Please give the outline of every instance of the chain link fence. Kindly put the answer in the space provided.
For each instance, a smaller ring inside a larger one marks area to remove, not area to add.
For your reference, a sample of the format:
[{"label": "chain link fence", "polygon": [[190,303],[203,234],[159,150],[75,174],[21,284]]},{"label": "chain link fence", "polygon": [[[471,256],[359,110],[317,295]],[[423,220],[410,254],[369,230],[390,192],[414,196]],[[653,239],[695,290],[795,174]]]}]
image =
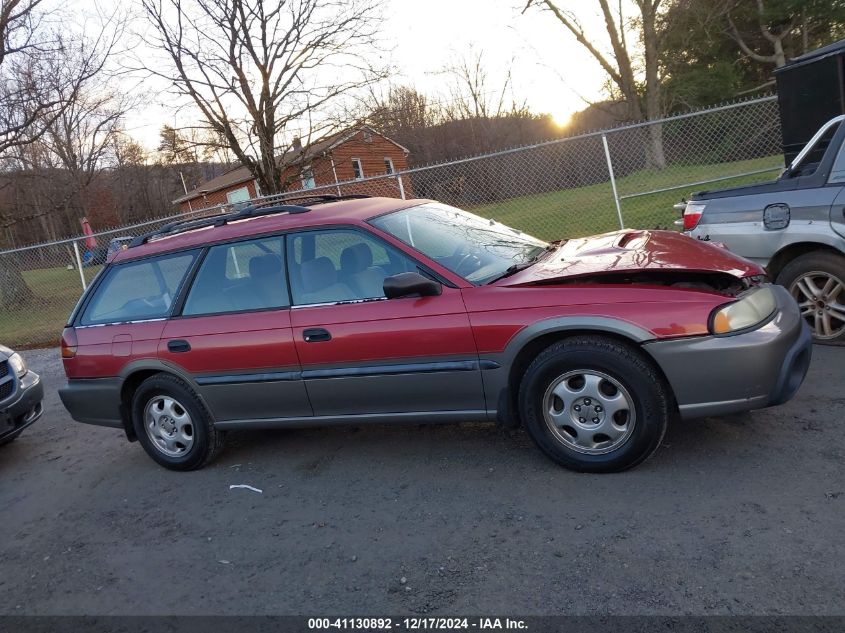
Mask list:
[{"label": "chain link fence", "polygon": [[[690,193],[704,189],[728,187],[773,179],[783,167],[780,124],[776,97],[766,97],[646,123],[630,125],[444,163],[257,199],[236,205],[295,201],[308,196],[361,194],[401,198],[432,198],[494,219],[544,239],[575,237],[627,228],[673,228],[679,213],[672,206]],[[109,250],[170,221],[232,211],[232,205],[219,205],[184,214],[169,215],[138,224],[46,244],[34,245],[0,252],[0,343],[21,348],[56,345],[58,334],[81,293],[103,266]]]}]

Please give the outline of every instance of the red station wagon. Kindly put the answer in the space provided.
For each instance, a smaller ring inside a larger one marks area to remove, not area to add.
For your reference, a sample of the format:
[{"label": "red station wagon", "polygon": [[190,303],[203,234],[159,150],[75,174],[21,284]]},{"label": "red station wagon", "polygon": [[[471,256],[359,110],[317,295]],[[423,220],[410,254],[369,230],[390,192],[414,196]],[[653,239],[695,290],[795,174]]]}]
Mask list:
[{"label": "red station wagon", "polygon": [[496,420],[506,425],[522,424],[542,451],[565,467],[588,472],[619,471],[639,464],[657,450],[670,419],[718,415],[777,405],[792,397],[804,379],[811,357],[810,333],[786,289],[766,283],[762,268],[718,246],[666,231],[626,230],[592,237],[546,243],[501,224],[434,201],[325,196],[300,205],[254,207],[216,217],[171,224],[137,239],[113,257],[75,307],[62,336],[62,355],[68,382],[59,395],[76,421],[124,429],[158,464],[181,471],[202,467],[220,451],[226,430],[345,424]]}]

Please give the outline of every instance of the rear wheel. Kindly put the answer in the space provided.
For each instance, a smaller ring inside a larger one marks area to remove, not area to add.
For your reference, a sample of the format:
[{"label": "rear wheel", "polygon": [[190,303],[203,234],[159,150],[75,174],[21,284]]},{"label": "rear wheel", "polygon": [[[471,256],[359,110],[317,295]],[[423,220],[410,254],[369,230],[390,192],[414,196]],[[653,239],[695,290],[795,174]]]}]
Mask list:
[{"label": "rear wheel", "polygon": [[669,416],[670,396],[662,378],[648,360],[632,347],[611,339],[590,336],[567,339],[551,346],[538,355],[526,372],[519,391],[520,411],[528,432],[540,449],[555,461],[570,469],[586,472],[614,472],[633,467],[648,458],[658,447],[665,432]]},{"label": "rear wheel", "polygon": [[817,251],[800,256],[785,266],[777,277],[777,283],[786,287],[798,303],[802,316],[810,326],[815,341],[820,343],[839,344],[845,342],[845,257],[833,253]]},{"label": "rear wheel", "polygon": [[210,416],[194,391],[182,379],[166,374],[158,374],[147,379],[137,388],[132,400],[132,419],[136,436],[148,455],[161,465],[174,470],[191,470],[200,468],[213,459],[223,446],[223,433],[215,429]]}]

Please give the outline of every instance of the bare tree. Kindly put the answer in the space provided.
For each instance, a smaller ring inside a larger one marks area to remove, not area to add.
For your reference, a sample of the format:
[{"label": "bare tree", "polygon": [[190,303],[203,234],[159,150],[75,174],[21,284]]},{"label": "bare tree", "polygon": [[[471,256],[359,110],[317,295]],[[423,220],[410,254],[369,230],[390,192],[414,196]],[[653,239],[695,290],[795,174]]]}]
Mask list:
[{"label": "bare tree", "polygon": [[126,97],[91,86],[79,91],[76,97],[50,125],[43,138],[43,143],[57,159],[58,165],[65,171],[67,185],[62,194],[65,213],[71,222],[80,219],[86,212],[88,191],[95,178],[115,162],[114,149],[122,118],[130,107],[130,102]]},{"label": "bare tree", "polygon": [[[298,165],[315,139],[337,129],[338,122],[325,115],[325,110],[345,97],[383,77],[384,71],[372,67],[367,61],[377,43],[379,19],[377,0],[142,0],[145,12],[156,34],[148,42],[167,53],[167,67],[143,64],[149,73],[167,81],[178,94],[191,99],[213,131],[225,140],[235,157],[251,171],[265,194],[281,192],[296,178],[295,174],[283,182],[286,167]],[[314,112],[322,112],[322,119],[315,118]],[[287,154],[286,161],[278,161],[279,156]]]},{"label": "bare tree", "polygon": [[[645,76],[645,94],[646,116],[649,120],[655,120],[660,118],[664,115],[662,95],[662,79],[660,75],[659,65],[661,49],[661,33],[657,28],[658,14],[662,0],[635,0],[640,12],[641,35],[644,54]],[[663,145],[663,126],[659,124],[648,125],[649,143],[646,157],[648,166],[660,169],[665,168],[666,162]]]},{"label": "bare tree", "polygon": [[43,16],[37,10],[41,0],[7,0],[0,5],[0,153],[18,145],[30,142],[43,132],[43,121],[56,114],[61,101],[48,91],[41,90],[38,58],[55,51],[55,44],[49,36],[44,36],[39,27]]},{"label": "bare tree", "polygon": [[226,164],[233,163],[231,152],[225,140],[216,131],[205,126],[189,126],[178,129],[166,124],[161,129],[159,135],[160,141],[158,147],[159,158],[163,164],[171,165],[182,164],[198,164],[202,162],[214,160]]},{"label": "bare tree", "polygon": [[[806,41],[808,30],[804,21],[806,17],[803,13],[796,11],[791,15],[785,17],[781,14],[779,20],[771,20],[764,0],[755,0],[756,17],[760,35],[770,45],[771,49],[768,53],[757,52],[748,44],[738,28],[731,14],[737,7],[738,2],[729,2],[726,11],[730,35],[748,57],[758,62],[769,64],[779,67],[784,66],[787,60],[783,42],[801,22],[805,26],[802,30],[804,40]],[[804,52],[806,52],[807,44],[805,43]]]},{"label": "bare tree", "polygon": [[[595,36],[587,33],[574,12],[562,9],[554,0],[527,0],[523,13],[534,7],[550,12],[589,53],[596,60],[607,75],[612,85],[619,91],[626,105],[628,119],[634,121],[659,119],[663,113],[661,97],[661,79],[659,75],[659,55],[661,34],[656,25],[663,0],[634,0],[639,12],[638,18],[645,70],[645,110],[640,96],[641,87],[636,79],[636,66],[626,38],[625,30],[629,22],[624,15],[621,1],[614,10],[609,0],[597,0],[603,17],[611,51],[609,56],[595,44]],[[662,169],[665,165],[662,137],[662,125],[648,125],[649,142],[646,149],[646,162],[648,167]]]},{"label": "bare tree", "polygon": [[484,51],[472,51],[470,55],[462,57],[458,63],[446,67],[443,71],[454,79],[449,101],[444,108],[444,113],[447,118],[458,119],[476,118],[481,119],[501,116],[526,109],[525,101],[518,106],[512,94],[512,73],[509,67],[500,86],[493,87],[489,73],[484,61]]},{"label": "bare tree", "polygon": [[[42,138],[77,98],[80,88],[100,72],[118,36],[118,30],[104,28],[102,34],[91,43],[50,25],[51,12],[42,10],[41,0],[4,0],[0,5],[0,156],[8,161],[10,152],[15,154]],[[6,257],[0,268],[0,307],[8,309],[25,304],[34,298],[14,258]],[[21,219],[20,210],[0,211],[0,225],[8,229]],[[5,229],[0,235],[0,249],[7,243],[9,231]],[[27,217],[40,215],[40,211],[34,214],[30,212]]]},{"label": "bare tree", "polygon": [[[19,145],[30,143],[40,137],[74,97],[80,86],[99,73],[116,40],[117,30],[104,29],[100,37],[91,42],[74,39],[49,23],[50,14],[40,11],[41,0],[4,0],[0,6],[0,153]],[[68,65],[63,63],[72,54],[75,62]]]},{"label": "bare tree", "polygon": [[108,82],[86,80],[76,85],[68,85],[62,79],[62,72],[76,73],[79,67],[93,64],[102,68],[106,52],[97,50],[89,53],[89,43],[82,41],[65,47],[63,57],[51,60],[44,65],[53,69],[43,77],[48,89],[56,95],[62,105],[58,113],[43,124],[44,128],[39,138],[18,148],[15,155],[19,168],[43,179],[44,183],[37,195],[42,200],[41,211],[44,215],[57,213],[63,217],[65,226],[78,226],[78,220],[86,214],[88,191],[95,179],[115,162],[114,143],[122,118],[132,104],[132,100],[124,94],[105,87]]}]

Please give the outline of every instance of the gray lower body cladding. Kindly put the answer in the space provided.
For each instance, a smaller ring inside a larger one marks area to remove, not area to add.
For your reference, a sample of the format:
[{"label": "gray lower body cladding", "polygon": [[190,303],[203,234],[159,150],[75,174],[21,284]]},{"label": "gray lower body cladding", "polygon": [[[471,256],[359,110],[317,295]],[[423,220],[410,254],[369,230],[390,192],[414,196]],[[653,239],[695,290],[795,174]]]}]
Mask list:
[{"label": "gray lower body cladding", "polygon": [[121,378],[77,379],[69,380],[65,387],[59,388],[59,395],[63,404],[74,420],[85,423],[116,428],[124,428],[120,411],[121,401],[120,397],[122,382]]},{"label": "gray lower body cladding", "polygon": [[774,285],[778,305],[774,317],[760,328],[739,334],[724,336],[709,336],[649,342],[642,346],[658,363],[672,388],[682,417],[689,418],[728,414],[781,404],[795,395],[806,374],[811,359],[811,339],[809,329],[801,317],[797,306],[786,290]]},{"label": "gray lower body cladding", "polygon": [[[190,376],[180,375],[197,391],[220,428],[254,428],[301,427],[346,423],[443,422],[488,419],[480,376],[482,371],[499,366],[494,363],[462,358],[458,359],[407,363],[359,364],[328,368]],[[124,429],[121,413],[121,395],[122,378],[72,379],[59,392],[63,403],[75,421]]]}]

